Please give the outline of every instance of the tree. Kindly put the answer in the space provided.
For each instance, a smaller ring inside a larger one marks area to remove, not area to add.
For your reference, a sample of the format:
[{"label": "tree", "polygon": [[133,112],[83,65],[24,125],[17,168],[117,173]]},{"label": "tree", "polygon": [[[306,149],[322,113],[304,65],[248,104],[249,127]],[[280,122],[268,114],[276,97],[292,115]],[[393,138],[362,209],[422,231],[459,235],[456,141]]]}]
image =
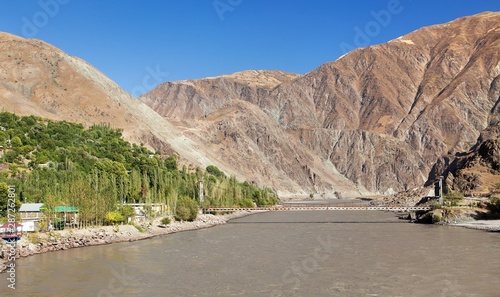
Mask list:
[{"label": "tree", "polygon": [[125,205],[120,208],[120,212],[125,220],[126,220],[134,215],[134,208],[132,206],[128,205]]},{"label": "tree", "polygon": [[220,178],[224,178],[227,176],[222,171],[215,166],[214,165],[211,165],[207,166],[206,170],[208,173]]},{"label": "tree", "polygon": [[23,144],[21,140],[18,136],[14,136],[11,140],[11,142],[10,142],[12,147],[14,148],[18,148],[22,146]]},{"label": "tree", "polygon": [[177,220],[186,221],[193,221],[196,219],[198,212],[198,204],[193,200],[188,197],[182,197],[178,199],[178,200],[175,212],[175,217]]},{"label": "tree", "polygon": [[0,183],[0,215],[1,217],[5,217],[7,215],[8,203],[8,186],[5,182],[1,182],[3,183]]},{"label": "tree", "polygon": [[174,171],[172,170],[177,170],[178,166],[177,161],[177,157],[174,155],[170,155],[169,157],[165,159],[164,163],[167,170]]}]

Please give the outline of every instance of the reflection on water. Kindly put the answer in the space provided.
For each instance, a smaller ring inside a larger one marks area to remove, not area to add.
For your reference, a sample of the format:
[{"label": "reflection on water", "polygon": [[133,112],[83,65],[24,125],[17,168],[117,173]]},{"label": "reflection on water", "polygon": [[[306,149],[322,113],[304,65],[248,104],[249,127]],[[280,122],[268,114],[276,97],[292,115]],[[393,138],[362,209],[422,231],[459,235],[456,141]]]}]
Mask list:
[{"label": "reflection on water", "polygon": [[6,289],[6,281],[2,279],[2,295],[15,296],[499,296],[500,258],[498,254],[500,246],[500,234],[451,227],[418,225],[399,220],[392,214],[372,211],[307,211],[303,212],[273,212],[249,216],[218,227],[175,234],[143,241],[77,249],[41,255],[18,260],[18,284],[15,292]]}]

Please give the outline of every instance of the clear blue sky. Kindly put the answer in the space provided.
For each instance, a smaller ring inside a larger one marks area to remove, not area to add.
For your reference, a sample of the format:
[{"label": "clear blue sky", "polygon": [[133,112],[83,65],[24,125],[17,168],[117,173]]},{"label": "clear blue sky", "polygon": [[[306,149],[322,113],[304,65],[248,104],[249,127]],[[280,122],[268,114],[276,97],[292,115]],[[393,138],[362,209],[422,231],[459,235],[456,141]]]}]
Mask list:
[{"label": "clear blue sky", "polygon": [[[141,89],[149,89],[160,81],[171,81],[213,76],[251,69],[281,70],[303,74],[341,56],[346,48],[386,42],[424,26],[447,22],[456,18],[485,11],[500,11],[500,0],[385,0],[347,1],[325,0],[312,1],[300,0],[135,0],[42,0],[38,1],[4,0],[0,6],[0,30],[21,36],[37,38],[52,44],[70,54],[84,59],[102,71],[127,91],[137,94]],[[154,76],[146,77],[153,71],[160,71]]]}]

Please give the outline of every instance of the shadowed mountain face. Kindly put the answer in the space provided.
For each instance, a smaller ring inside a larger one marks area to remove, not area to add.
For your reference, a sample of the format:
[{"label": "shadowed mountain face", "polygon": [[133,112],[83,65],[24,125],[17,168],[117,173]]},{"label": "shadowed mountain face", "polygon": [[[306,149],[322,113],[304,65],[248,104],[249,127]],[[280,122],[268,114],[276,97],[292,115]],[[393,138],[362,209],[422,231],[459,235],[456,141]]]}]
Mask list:
[{"label": "shadowed mountain face", "polygon": [[429,184],[438,180],[438,176],[443,176],[445,186],[454,191],[458,191],[471,196],[483,196],[491,193],[498,192],[500,179],[500,124],[494,119],[490,126],[482,132],[476,143],[469,151],[446,155],[439,159],[434,166],[429,176]]},{"label": "shadowed mountain face", "polygon": [[53,119],[81,122],[87,125],[104,122],[123,129],[126,139],[169,153],[176,152],[189,163],[198,166],[215,165],[229,174],[275,188],[282,195],[324,193],[328,197],[392,192],[421,186],[426,180],[434,163],[443,154],[469,150],[484,129],[500,120],[498,109],[500,89],[500,13],[485,13],[460,19],[447,24],[424,28],[384,44],[356,50],[331,63],[327,63],[304,75],[273,71],[249,71],[198,80],[164,83],[138,99],[133,98],[92,66],[41,41],[25,39],[0,32],[0,104],[2,109],[22,115],[32,114]]},{"label": "shadowed mountain face", "polygon": [[[384,44],[356,50],[331,63],[327,63],[302,76],[275,71],[249,71],[207,79],[164,83],[139,99],[197,140],[205,144],[205,148],[243,175],[260,182],[272,181],[274,186],[283,191],[297,192],[297,187],[304,192],[313,191],[329,193],[338,192],[353,195],[361,193],[386,193],[414,188],[425,182],[433,165],[439,157],[449,152],[467,151],[491,121],[499,117],[498,106],[500,87],[500,13],[483,13],[475,16],[465,17],[446,24],[424,28]],[[293,181],[290,186],[274,179],[277,177]]]}]

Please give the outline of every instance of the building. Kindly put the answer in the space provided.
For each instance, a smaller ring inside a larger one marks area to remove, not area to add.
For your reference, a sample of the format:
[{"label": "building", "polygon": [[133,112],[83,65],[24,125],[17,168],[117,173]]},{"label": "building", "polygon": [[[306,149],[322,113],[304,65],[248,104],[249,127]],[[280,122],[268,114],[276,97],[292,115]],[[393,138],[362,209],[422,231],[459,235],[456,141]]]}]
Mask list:
[{"label": "building", "polygon": [[28,232],[40,231],[40,226],[39,222],[44,219],[48,219],[49,230],[53,228],[60,230],[64,229],[67,226],[75,227],[78,223],[78,211],[77,207],[71,206],[56,206],[51,212],[50,219],[46,215],[48,209],[44,207],[44,203],[24,203],[19,210],[23,225],[23,231]]},{"label": "building", "polygon": [[[133,217],[134,222],[139,223],[144,222],[146,219],[146,215],[157,214],[162,214],[167,213],[168,208],[166,204],[162,203],[154,203],[150,204],[142,203],[128,203],[123,205],[133,206],[134,210],[134,219]],[[130,223],[131,218],[128,220]]]},{"label": "building", "polygon": [[4,223],[6,224],[0,226],[0,238],[5,239],[3,240],[10,241],[19,240],[22,236],[23,229],[23,225],[18,223]]},{"label": "building", "polygon": [[55,228],[60,230],[65,228],[63,227],[65,226],[76,227],[78,224],[78,213],[79,211],[77,207],[73,206],[56,206],[54,212],[55,212],[55,216],[54,225],[58,222],[59,222],[59,226],[54,226]]},{"label": "building", "polygon": [[33,232],[39,230],[38,222],[46,217],[42,211],[43,203],[26,203],[21,205],[19,211],[23,225],[23,231],[28,232]]}]

